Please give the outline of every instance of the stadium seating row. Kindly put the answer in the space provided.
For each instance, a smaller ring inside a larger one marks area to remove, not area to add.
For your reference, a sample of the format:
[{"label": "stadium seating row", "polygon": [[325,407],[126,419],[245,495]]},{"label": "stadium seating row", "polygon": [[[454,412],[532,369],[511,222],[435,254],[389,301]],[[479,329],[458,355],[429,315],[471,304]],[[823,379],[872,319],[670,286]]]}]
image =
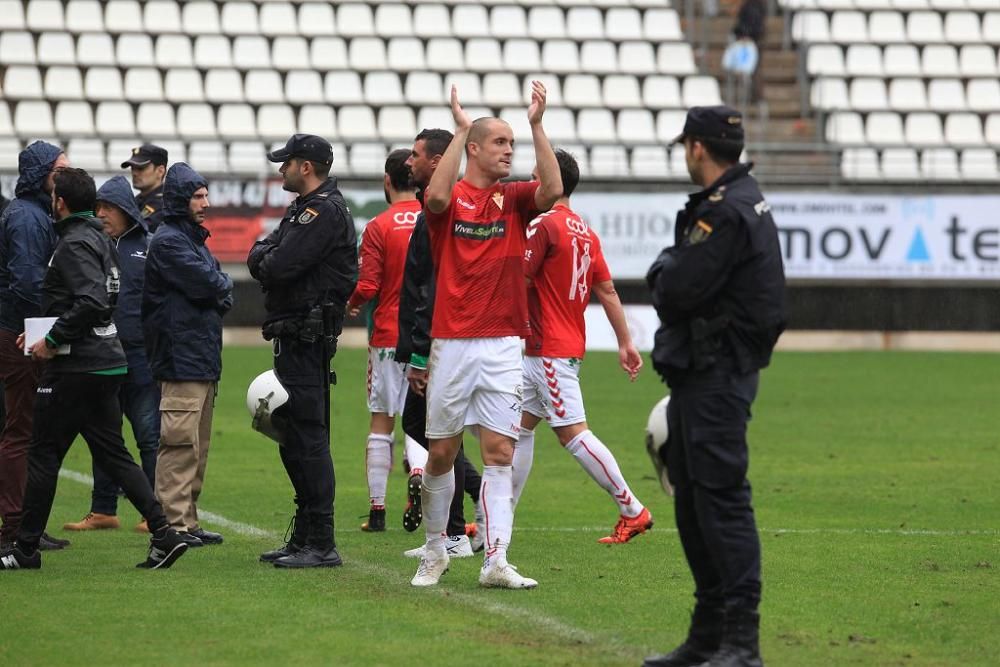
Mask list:
[{"label": "stadium seating row", "polygon": [[[559,144],[575,155],[580,163],[582,175],[587,178],[611,178],[630,177],[662,180],[666,178],[686,181],[688,176],[682,147],[675,147],[672,151],[663,146],[638,146],[628,150],[621,146],[595,146],[587,148],[581,145]],[[158,139],[157,143],[168,149],[171,161],[187,161],[206,174],[262,175],[276,173],[275,165],[268,163],[264,156],[270,146],[283,145],[283,141],[268,145],[253,141],[234,141],[227,144],[212,140],[185,142]],[[67,154],[74,165],[97,172],[118,172],[120,163],[130,154],[136,140],[113,140],[106,143],[98,139],[71,139],[66,146]],[[390,145],[360,142],[348,147],[341,143],[334,143],[334,174],[362,177],[376,176],[382,173],[387,152],[396,147],[409,147],[410,143]],[[533,151],[526,145],[515,151],[512,168],[515,176],[528,176],[534,165]],[[0,163],[17,162],[17,153],[24,145],[17,140],[0,138]]]},{"label": "stadium seating row", "polygon": [[132,101],[213,102],[289,103],[296,105],[327,102],[336,105],[365,103],[376,106],[405,103],[417,106],[448,103],[452,83],[457,86],[464,104],[495,106],[509,106],[529,103],[531,81],[537,77],[546,83],[549,105],[577,108],[595,107],[624,108],[677,108],[700,104],[718,103],[720,95],[717,81],[712,77],[690,76],[682,80],[666,75],[645,76],[642,81],[633,75],[569,75],[561,82],[555,77],[538,73],[522,77],[509,73],[489,73],[482,76],[472,73],[411,72],[405,76],[405,84],[395,72],[369,72],[362,77],[354,71],[328,72],[324,78],[319,73],[305,70],[288,72],[284,77],[274,70],[253,70],[244,74],[233,69],[212,69],[203,75],[194,69],[170,69],[162,79],[160,70],[149,68],[131,68],[123,76],[117,67],[90,67],[85,74],[75,67],[57,66],[47,68],[43,79],[40,71],[32,66],[11,66],[4,75],[2,90],[5,98],[13,100],[45,99],[50,100]]},{"label": "stadium seating row", "polygon": [[[877,10],[867,14],[861,11],[837,10],[830,15],[821,11],[797,11],[792,20],[792,36],[797,41],[812,43],[834,42],[843,44],[858,43],[876,43],[880,44],[903,43],[919,44],[942,43],[960,44],[986,42],[1000,45],[1000,11],[988,11],[981,15],[971,11],[950,11],[943,14],[937,11],[914,11],[905,15],[901,12]],[[995,0],[990,9],[998,9]]]},{"label": "stadium seating row", "polygon": [[569,40],[547,40],[541,43],[531,39],[514,38],[503,41],[482,37],[463,41],[453,38],[432,38],[426,43],[414,37],[358,37],[346,40],[339,37],[276,37],[272,43],[263,36],[242,36],[232,39],[218,35],[202,35],[192,40],[184,35],[160,35],[154,40],[151,35],[130,33],[119,35],[116,41],[107,33],[84,34],[75,39],[70,33],[46,32],[37,37],[24,31],[0,31],[0,65],[69,65],[134,67],[138,66],[254,69],[271,68],[283,71],[301,69],[324,71],[347,69],[358,71],[385,70],[408,71],[428,69],[444,71],[463,69],[476,72],[502,71],[525,72],[542,70],[558,74],[578,72],[608,73],[621,72],[638,74],[659,73],[688,74],[696,71],[690,45],[682,42],[653,43],[646,41],[629,41],[618,44],[605,40],[588,40],[579,44]]},{"label": "stadium seating row", "polygon": [[871,76],[882,77],[905,76],[940,77],[996,77],[1000,68],[1000,55],[992,46],[981,44],[962,46],[958,49],[951,45],[927,45],[920,50],[914,45],[889,45],[884,47],[868,44],[852,44],[843,49],[840,45],[818,44],[808,47],[806,70],[812,76]]},{"label": "stadium seating row", "polygon": [[852,9],[867,11],[894,9],[902,11],[913,11],[931,9],[944,11],[965,9],[976,10],[987,10],[996,9],[995,0],[778,0],[779,4],[786,9],[819,9],[829,11]]},{"label": "stadium seating row", "polygon": [[[451,127],[453,123],[448,107],[424,106],[416,114],[411,107],[386,106],[376,110],[366,105],[348,105],[337,108],[325,105],[304,105],[297,110],[285,104],[265,104],[255,108],[246,104],[223,104],[216,109],[203,103],[184,103],[175,108],[167,103],[150,102],[139,104],[136,110],[125,102],[102,102],[92,106],[89,102],[65,101],[52,105],[44,101],[23,101],[16,104],[12,118],[6,104],[0,102],[0,136],[17,136],[25,139],[36,136],[127,138],[133,136],[196,139],[227,139],[260,138],[278,140],[300,131],[346,141],[408,141],[423,127]],[[615,113],[607,109],[585,109],[575,113],[570,109],[555,107],[546,112],[546,131],[554,141],[600,144],[622,143],[627,145],[668,142],[678,134],[684,122],[684,110],[664,110],[655,114],[647,109],[626,109]],[[472,116],[498,114],[510,122],[517,139],[531,142],[526,107],[485,108],[467,107]]]},{"label": "stadium seating row", "polygon": [[594,6],[567,7],[545,6],[527,8],[510,4],[500,4],[489,10],[482,4],[456,4],[453,8],[439,2],[410,6],[397,2],[374,6],[364,3],[305,3],[297,8],[290,2],[265,2],[260,5],[241,1],[219,3],[206,1],[180,2],[165,0],[141,3],[131,0],[112,0],[104,4],[95,0],[71,0],[64,6],[60,0],[30,0],[25,8],[21,1],[0,0],[0,30],[12,30],[128,33],[133,32],[168,33],[194,35],[281,35],[404,36],[513,37],[629,40],[640,39],[658,41],[682,39],[677,15],[666,0],[645,3],[658,6],[643,10],[634,6],[612,7],[605,12]]},{"label": "stadium seating row", "polygon": [[976,148],[963,149],[960,153],[948,148],[925,149],[918,154],[913,148],[888,148],[881,151],[881,155],[873,148],[845,148],[841,160],[841,173],[845,178],[853,180],[887,181],[948,180],[981,181],[1000,181],[996,150]]},{"label": "stadium seating row", "polygon": [[1000,110],[1000,82],[995,78],[970,79],[966,84],[958,79],[931,79],[926,86],[921,79],[909,78],[891,79],[888,83],[880,78],[859,78],[851,80],[849,85],[844,79],[827,77],[814,80],[810,92],[810,102],[814,108],[830,110],[850,110],[873,111],[894,109],[905,110],[961,111],[968,110],[984,112]]},{"label": "stadium seating row", "polygon": [[826,119],[825,136],[828,142],[844,145],[894,146],[899,145],[926,146],[980,146],[987,144],[1000,147],[1000,113],[991,114],[986,118],[985,127],[979,115],[970,113],[952,113],[945,116],[943,125],[940,115],[934,113],[918,112],[902,115],[895,112],[875,112],[867,114],[866,118],[855,112],[836,112]]}]

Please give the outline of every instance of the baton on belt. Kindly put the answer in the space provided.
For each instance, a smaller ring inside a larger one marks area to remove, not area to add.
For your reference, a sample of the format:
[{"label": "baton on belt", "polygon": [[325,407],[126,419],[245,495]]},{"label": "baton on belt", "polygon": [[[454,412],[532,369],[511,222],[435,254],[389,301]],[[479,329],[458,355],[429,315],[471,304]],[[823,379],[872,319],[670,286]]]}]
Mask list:
[{"label": "baton on belt", "polygon": [[337,322],[338,310],[334,304],[325,302],[322,306],[323,340],[323,365],[325,404],[324,420],[327,432],[328,442],[332,439],[331,428],[331,385],[335,385],[337,380],[335,371],[330,366],[336,351],[338,331]]}]

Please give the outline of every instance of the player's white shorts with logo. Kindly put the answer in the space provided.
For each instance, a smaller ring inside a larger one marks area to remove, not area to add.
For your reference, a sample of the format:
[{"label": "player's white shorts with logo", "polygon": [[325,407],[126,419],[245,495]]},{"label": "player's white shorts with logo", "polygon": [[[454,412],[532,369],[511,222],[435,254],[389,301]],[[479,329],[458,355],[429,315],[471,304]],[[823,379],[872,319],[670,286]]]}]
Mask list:
[{"label": "player's white shorts with logo", "polygon": [[521,341],[517,336],[495,338],[437,339],[433,341],[428,366],[429,374],[427,390],[427,419],[426,434],[428,438],[447,438],[461,433],[466,425],[478,424],[496,432],[516,439],[520,431],[522,392]]},{"label": "player's white shorts with logo", "polygon": [[523,359],[524,379],[524,397],[523,410],[533,415],[546,419],[552,427],[571,425],[586,421],[582,392],[579,380],[579,372],[583,360],[572,358],[555,358],[527,356]]},{"label": "player's white shorts with logo", "polygon": [[368,408],[371,413],[384,413],[390,416],[401,415],[403,410],[408,384],[406,377],[407,364],[399,363],[394,360],[394,348],[369,347],[367,379],[368,399]]}]

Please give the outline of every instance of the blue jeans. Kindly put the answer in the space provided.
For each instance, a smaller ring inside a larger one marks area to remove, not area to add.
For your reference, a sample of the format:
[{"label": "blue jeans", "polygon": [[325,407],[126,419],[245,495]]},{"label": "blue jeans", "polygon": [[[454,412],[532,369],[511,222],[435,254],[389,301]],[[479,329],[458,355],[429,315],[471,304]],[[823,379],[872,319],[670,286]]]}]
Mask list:
[{"label": "blue jeans", "polygon": [[[139,384],[125,382],[121,387],[119,398],[122,411],[130,422],[132,431],[139,450],[141,465],[151,489],[155,489],[155,468],[160,435],[160,393],[158,385],[154,382]],[[116,516],[119,489],[112,479],[98,465],[95,460],[93,467],[94,486],[92,497],[91,512]]]}]

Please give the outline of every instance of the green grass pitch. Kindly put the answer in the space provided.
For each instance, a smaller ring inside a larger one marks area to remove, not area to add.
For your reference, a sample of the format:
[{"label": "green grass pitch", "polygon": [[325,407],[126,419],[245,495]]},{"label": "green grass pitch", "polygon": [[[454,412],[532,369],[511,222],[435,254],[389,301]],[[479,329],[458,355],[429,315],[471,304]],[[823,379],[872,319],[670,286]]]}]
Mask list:
[{"label": "green grass pitch", "polygon": [[[615,453],[634,491],[653,513],[657,527],[627,545],[608,547],[595,543],[615,523],[615,507],[546,430],[539,430],[535,466],[518,510],[510,560],[541,584],[533,591],[480,590],[476,584],[480,558],[456,560],[436,590],[414,590],[407,584],[418,563],[401,555],[423,538],[401,530],[404,484],[399,444],[389,487],[389,531],[367,535],[358,529],[368,510],[363,453],[368,423],[364,396],[365,354],[344,349],[335,360],[341,383],[335,388],[333,450],[337,473],[336,534],[346,565],[334,570],[286,572],[256,562],[258,553],[277,544],[291,514],[291,492],[272,443],[250,430],[244,402],[246,385],[269,361],[268,349],[227,349],[202,509],[268,534],[240,534],[232,524],[204,523],[226,534],[226,544],[190,552],[167,572],[143,572],[132,567],[145,556],[146,539],[130,530],[139,517],[124,500],[119,510],[126,528],[113,532],[67,534],[60,526],[85,515],[90,488],[74,479],[61,479],[50,524],[53,533],[74,540],[69,550],[45,554],[41,572],[0,573],[0,665],[293,664],[405,665],[426,664],[561,665],[638,665],[644,655],[670,648],[684,637],[693,588],[674,528],[671,500],[660,492],[642,446],[647,411],[665,391],[650,367],[630,386],[611,354],[591,354],[582,375],[590,424]],[[1000,663],[1000,355],[893,353],[783,353],[764,374],[751,428],[751,477],[764,554],[762,653],[768,665],[995,665]],[[87,447],[77,442],[64,468],[89,474]]]}]

